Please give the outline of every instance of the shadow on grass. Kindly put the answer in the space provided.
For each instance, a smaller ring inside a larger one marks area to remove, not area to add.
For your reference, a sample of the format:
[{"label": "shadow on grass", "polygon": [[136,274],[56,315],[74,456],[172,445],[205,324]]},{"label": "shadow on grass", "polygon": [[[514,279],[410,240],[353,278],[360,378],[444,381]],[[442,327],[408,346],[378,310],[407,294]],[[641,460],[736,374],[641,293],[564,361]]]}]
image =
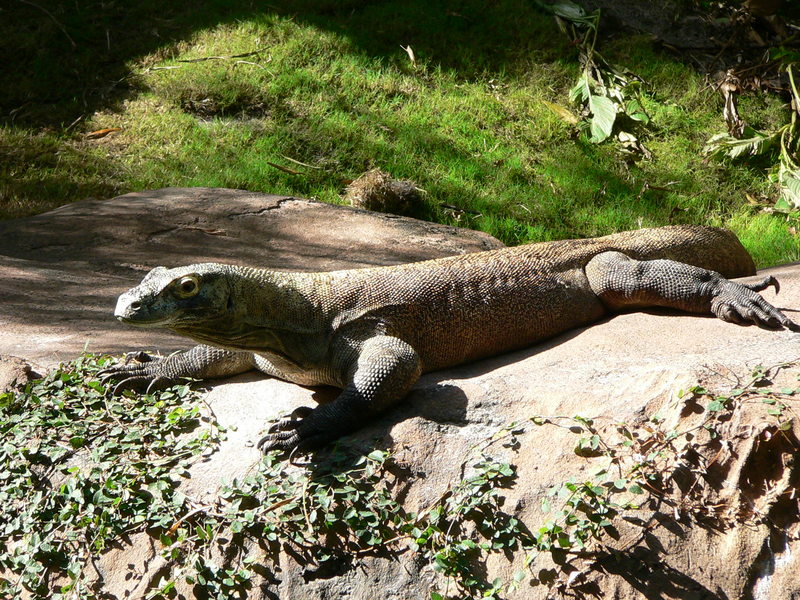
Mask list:
[{"label": "shadow on grass", "polygon": [[564,45],[550,17],[534,9],[529,2],[509,0],[489,5],[479,1],[432,3],[421,0],[407,2],[275,0],[269,2],[212,0],[208,1],[178,0],[168,3],[149,0],[133,3],[103,0],[57,0],[40,4],[19,0],[14,0],[0,11],[0,32],[5,46],[0,107],[0,121],[37,126],[66,126],[82,115],[113,106],[131,90],[131,60],[162,50],[169,55],[171,46],[189,39],[199,30],[273,13],[348,37],[358,50],[373,57],[405,59],[399,44],[411,45],[420,59],[429,60],[466,78],[488,71],[514,73],[530,59],[532,53],[562,54]]}]

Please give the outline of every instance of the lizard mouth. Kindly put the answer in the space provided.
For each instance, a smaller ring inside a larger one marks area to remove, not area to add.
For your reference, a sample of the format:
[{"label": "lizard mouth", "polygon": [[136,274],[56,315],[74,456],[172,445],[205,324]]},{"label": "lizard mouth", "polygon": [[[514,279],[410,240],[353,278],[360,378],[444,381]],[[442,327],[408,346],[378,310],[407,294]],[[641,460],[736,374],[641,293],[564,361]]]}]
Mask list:
[{"label": "lizard mouth", "polygon": [[173,320],[172,318],[158,315],[149,310],[142,302],[136,300],[132,301],[128,301],[123,297],[121,297],[115,309],[114,316],[121,322],[136,326],[149,327],[168,326]]},{"label": "lizard mouth", "polygon": [[168,325],[170,321],[163,319],[147,319],[139,317],[132,317],[120,315],[115,315],[118,320],[123,323],[138,326],[159,326]]}]

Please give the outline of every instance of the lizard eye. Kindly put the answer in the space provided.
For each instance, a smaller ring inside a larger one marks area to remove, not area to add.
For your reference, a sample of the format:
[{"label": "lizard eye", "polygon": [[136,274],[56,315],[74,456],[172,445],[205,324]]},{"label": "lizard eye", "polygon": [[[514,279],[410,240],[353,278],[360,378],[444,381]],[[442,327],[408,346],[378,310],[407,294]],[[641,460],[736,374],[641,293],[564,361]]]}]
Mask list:
[{"label": "lizard eye", "polygon": [[179,279],[175,291],[176,295],[182,298],[188,298],[197,294],[200,288],[198,277],[194,275],[188,275]]}]

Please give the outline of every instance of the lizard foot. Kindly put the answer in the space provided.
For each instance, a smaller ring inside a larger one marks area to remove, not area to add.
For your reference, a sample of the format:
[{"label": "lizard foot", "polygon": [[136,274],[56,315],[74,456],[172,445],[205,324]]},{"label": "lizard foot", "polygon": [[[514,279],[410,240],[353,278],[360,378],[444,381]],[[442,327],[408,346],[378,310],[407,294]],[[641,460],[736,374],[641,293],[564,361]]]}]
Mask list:
[{"label": "lizard foot", "polygon": [[800,333],[800,326],[785,315],[778,309],[773,306],[757,293],[770,286],[774,286],[777,292],[779,286],[777,281],[771,276],[753,284],[742,284],[735,282],[723,280],[717,290],[711,303],[711,311],[719,318],[724,321],[740,324],[751,324],[770,329],[779,329],[784,328]]},{"label": "lizard foot", "polygon": [[276,450],[287,451],[292,450],[300,443],[300,437],[296,430],[290,431],[283,431],[268,433],[259,440],[256,447],[264,454],[272,450]]},{"label": "lizard foot", "polygon": [[[304,417],[314,411],[306,407],[302,407],[294,411],[292,415],[281,420],[269,428],[268,433],[258,441],[257,448],[264,454],[272,450],[295,453],[295,452],[306,453],[322,446],[338,437],[329,433],[318,433],[302,428]],[[302,417],[298,417],[297,412],[304,413]]]},{"label": "lizard foot", "polygon": [[270,426],[268,430],[269,433],[274,433],[282,431],[288,431],[296,428],[300,421],[311,413],[313,409],[309,407],[302,406],[293,410],[291,414],[281,418],[275,423]]},{"label": "lizard foot", "polygon": [[154,391],[168,387],[175,383],[175,379],[169,376],[165,371],[169,357],[155,357],[145,352],[129,352],[123,361],[96,373],[102,384],[117,382],[110,391],[114,395],[128,389],[143,391],[148,394]]}]

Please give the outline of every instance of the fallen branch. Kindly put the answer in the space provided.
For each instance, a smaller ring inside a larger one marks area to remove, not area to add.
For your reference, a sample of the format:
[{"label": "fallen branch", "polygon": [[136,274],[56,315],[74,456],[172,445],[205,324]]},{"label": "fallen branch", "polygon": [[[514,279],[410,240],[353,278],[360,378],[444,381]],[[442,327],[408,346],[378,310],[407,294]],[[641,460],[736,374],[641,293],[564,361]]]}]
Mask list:
[{"label": "fallen branch", "polygon": [[294,175],[300,175],[304,172],[294,170],[277,164],[266,160],[266,164],[286,173]]}]

